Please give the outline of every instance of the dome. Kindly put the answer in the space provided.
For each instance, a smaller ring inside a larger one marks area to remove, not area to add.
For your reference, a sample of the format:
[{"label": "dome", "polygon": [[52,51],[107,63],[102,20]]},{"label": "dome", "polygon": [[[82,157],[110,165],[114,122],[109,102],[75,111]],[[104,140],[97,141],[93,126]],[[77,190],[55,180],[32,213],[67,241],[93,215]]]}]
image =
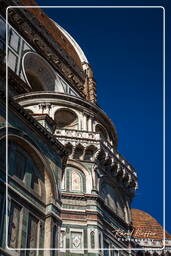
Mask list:
[{"label": "dome", "polygon": [[[163,238],[163,234],[164,230],[162,226],[160,225],[156,219],[147,213],[141,210],[137,209],[131,209],[132,215],[132,220],[134,229],[133,237],[143,239],[149,238],[150,239],[162,240]],[[165,231],[166,239],[171,239],[171,235]]]},{"label": "dome", "polygon": [[[47,31],[52,37],[65,51],[69,56],[75,63],[79,68],[83,69],[83,64],[88,63],[88,61],[81,48],[80,47],[70,34],[58,24],[47,16],[43,11],[42,9],[38,8],[28,8],[28,9],[36,18],[41,25],[45,27]],[[19,2],[23,5],[28,6],[38,6],[38,4],[33,0],[22,0]]]},{"label": "dome", "polygon": [[72,36],[63,28],[58,24],[52,20],[58,29],[60,29],[60,30],[65,36],[74,48],[81,61],[83,69],[84,69],[84,64],[88,64],[88,61],[82,49],[81,48]]}]

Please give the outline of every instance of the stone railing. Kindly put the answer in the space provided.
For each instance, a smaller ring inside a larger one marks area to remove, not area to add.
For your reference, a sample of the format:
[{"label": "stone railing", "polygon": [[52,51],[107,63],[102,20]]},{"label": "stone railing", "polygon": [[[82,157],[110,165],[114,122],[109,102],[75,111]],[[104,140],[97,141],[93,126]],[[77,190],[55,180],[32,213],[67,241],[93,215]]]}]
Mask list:
[{"label": "stone railing", "polygon": [[68,129],[59,129],[61,130],[56,130],[54,134],[56,136],[60,138],[61,137],[65,137],[79,139],[87,140],[91,140],[100,141],[100,134],[92,132],[85,131],[81,131]]}]

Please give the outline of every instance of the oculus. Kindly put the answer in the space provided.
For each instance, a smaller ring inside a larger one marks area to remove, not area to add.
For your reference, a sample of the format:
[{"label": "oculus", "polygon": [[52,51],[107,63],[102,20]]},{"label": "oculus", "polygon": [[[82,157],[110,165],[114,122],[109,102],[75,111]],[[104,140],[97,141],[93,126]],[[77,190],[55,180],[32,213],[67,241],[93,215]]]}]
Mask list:
[{"label": "oculus", "polygon": [[45,59],[38,54],[34,52],[27,52],[23,57],[23,71],[26,83],[32,88],[32,91],[51,91],[60,93],[69,94],[73,96],[79,97],[78,93],[76,93],[74,89],[72,89],[66,81],[57,73]]},{"label": "oculus", "polygon": [[41,56],[37,54],[32,52],[29,52],[25,54],[23,58],[23,64],[25,77],[26,81],[32,89],[34,91],[43,91],[41,90],[50,91],[54,91],[55,89],[55,81],[56,75],[55,73],[47,61],[44,60]]},{"label": "oculus", "polygon": [[57,110],[55,114],[54,119],[57,125],[57,128],[66,128],[73,129],[77,128],[77,124],[78,120],[77,115],[72,111],[68,109],[59,109],[61,110]]}]

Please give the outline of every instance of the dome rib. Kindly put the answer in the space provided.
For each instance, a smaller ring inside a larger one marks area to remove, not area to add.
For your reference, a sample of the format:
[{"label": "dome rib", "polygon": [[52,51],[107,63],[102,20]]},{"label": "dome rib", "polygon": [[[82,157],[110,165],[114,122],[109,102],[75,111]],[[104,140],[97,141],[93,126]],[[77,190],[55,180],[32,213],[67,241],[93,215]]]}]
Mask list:
[{"label": "dome rib", "polygon": [[81,61],[81,63],[85,64],[84,63],[88,64],[88,62],[87,58],[84,53],[80,46],[79,45],[73,37],[62,27],[56,22],[52,20],[54,22],[58,29],[62,30],[61,31],[70,42],[76,51]]}]

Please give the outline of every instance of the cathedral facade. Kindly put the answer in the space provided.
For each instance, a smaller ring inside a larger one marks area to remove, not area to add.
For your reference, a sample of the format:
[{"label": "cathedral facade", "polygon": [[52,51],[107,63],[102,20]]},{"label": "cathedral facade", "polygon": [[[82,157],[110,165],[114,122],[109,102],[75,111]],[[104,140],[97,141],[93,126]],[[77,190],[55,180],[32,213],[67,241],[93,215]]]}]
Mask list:
[{"label": "cathedral facade", "polygon": [[[1,104],[0,113],[0,184],[0,204],[2,213],[0,217],[0,255],[42,256],[73,255],[103,255],[107,256],[122,255],[170,255],[171,236],[163,230],[159,223],[152,217],[143,211],[131,209],[131,203],[138,185],[136,171],[131,165],[117,150],[118,140],[115,126],[103,110],[96,103],[96,83],[92,69],[83,51],[70,34],[58,24],[52,20],[39,8],[24,8],[25,5],[37,6],[33,0],[9,1],[1,0],[0,27],[0,54],[1,58],[0,69]],[[7,26],[5,17],[7,6],[23,6],[23,8],[8,8],[8,22]],[[163,249],[163,242],[167,244]],[[163,233],[167,239],[163,239]]]}]

